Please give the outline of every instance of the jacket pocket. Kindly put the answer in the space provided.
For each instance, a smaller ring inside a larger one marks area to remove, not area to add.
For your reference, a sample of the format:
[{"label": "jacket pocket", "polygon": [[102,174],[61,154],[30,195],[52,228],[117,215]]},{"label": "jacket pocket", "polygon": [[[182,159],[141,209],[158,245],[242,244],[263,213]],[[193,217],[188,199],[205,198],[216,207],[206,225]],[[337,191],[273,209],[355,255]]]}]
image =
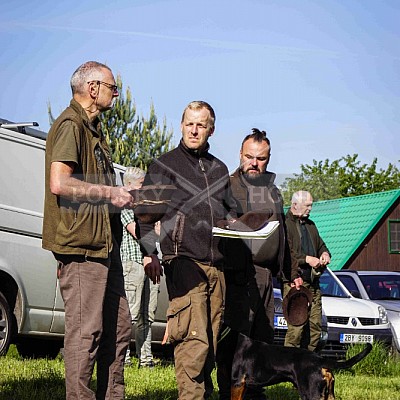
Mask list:
[{"label": "jacket pocket", "polygon": [[191,301],[190,297],[179,297],[181,298],[176,298],[170,301],[167,313],[169,339],[170,343],[183,341],[187,337],[189,329],[189,325],[191,320]]},{"label": "jacket pocket", "polygon": [[95,205],[88,203],[81,203],[78,209],[70,208],[61,208],[61,219],[57,228],[55,241],[61,246],[76,248],[87,248],[95,251],[105,247],[107,244],[107,238],[110,233],[105,218],[102,217],[105,212],[103,208],[107,205]]}]

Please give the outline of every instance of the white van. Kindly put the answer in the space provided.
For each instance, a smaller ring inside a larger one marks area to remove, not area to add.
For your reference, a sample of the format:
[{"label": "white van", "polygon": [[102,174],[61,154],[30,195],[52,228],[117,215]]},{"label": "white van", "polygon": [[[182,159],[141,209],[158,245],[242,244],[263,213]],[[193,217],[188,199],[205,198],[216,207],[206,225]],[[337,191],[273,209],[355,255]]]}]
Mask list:
[{"label": "white van", "polygon": [[5,124],[8,122],[0,119],[0,166],[1,180],[0,203],[0,355],[6,353],[11,342],[15,341],[22,356],[44,356],[55,357],[62,345],[64,328],[63,303],[58,289],[56,275],[56,263],[52,253],[41,248],[44,188],[45,133],[19,124]]},{"label": "white van", "polygon": [[[41,249],[44,191],[45,141],[47,134],[26,125],[37,126],[37,124],[13,124],[0,118],[0,172],[1,176],[0,205],[0,355],[5,355],[11,343],[16,343],[20,355],[24,357],[55,357],[63,345],[64,327],[64,306],[59,290],[56,272],[56,262],[51,252]],[[116,164],[117,180],[121,185],[124,168]]]}]

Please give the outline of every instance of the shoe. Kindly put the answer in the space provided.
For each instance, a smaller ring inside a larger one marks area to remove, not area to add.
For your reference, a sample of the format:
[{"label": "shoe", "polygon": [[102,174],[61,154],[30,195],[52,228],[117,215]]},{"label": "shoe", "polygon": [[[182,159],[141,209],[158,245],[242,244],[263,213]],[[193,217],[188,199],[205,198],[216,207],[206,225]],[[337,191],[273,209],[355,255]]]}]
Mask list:
[{"label": "shoe", "polygon": [[144,363],[140,363],[138,364],[138,368],[148,368],[153,369],[155,365],[153,361],[151,361]]}]

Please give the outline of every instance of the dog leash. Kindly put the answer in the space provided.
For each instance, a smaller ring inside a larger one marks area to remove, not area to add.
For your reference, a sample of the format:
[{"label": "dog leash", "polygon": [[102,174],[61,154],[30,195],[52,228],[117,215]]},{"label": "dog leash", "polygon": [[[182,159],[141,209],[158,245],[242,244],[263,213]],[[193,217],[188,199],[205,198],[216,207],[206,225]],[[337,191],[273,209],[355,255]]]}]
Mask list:
[{"label": "dog leash", "polygon": [[221,333],[219,339],[218,338],[217,343],[219,343],[224,339],[225,339],[228,334],[230,333],[231,329],[229,326],[226,326]]},{"label": "dog leash", "polygon": [[254,324],[256,320],[257,316],[261,309],[264,309],[264,305],[267,295],[267,287],[265,287],[263,293],[261,300],[257,306],[256,310],[255,311],[253,314],[253,319],[252,319],[250,328],[249,332],[249,336],[250,338],[254,338],[254,328],[255,330]]}]

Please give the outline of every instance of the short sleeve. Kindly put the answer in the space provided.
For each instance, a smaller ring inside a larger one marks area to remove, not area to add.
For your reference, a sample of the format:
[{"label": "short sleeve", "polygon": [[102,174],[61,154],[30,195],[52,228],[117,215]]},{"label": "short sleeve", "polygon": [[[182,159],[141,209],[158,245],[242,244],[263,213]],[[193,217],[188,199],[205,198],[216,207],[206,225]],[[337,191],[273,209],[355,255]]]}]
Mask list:
[{"label": "short sleeve", "polygon": [[67,120],[61,124],[55,135],[54,145],[52,153],[52,157],[51,162],[74,162],[75,164],[79,164],[79,142],[77,139],[79,136],[79,130],[77,126],[73,121]]},{"label": "short sleeve", "polygon": [[123,209],[121,212],[121,220],[124,227],[125,229],[126,227],[126,226],[135,221],[134,218],[134,214],[132,210],[130,209]]}]

